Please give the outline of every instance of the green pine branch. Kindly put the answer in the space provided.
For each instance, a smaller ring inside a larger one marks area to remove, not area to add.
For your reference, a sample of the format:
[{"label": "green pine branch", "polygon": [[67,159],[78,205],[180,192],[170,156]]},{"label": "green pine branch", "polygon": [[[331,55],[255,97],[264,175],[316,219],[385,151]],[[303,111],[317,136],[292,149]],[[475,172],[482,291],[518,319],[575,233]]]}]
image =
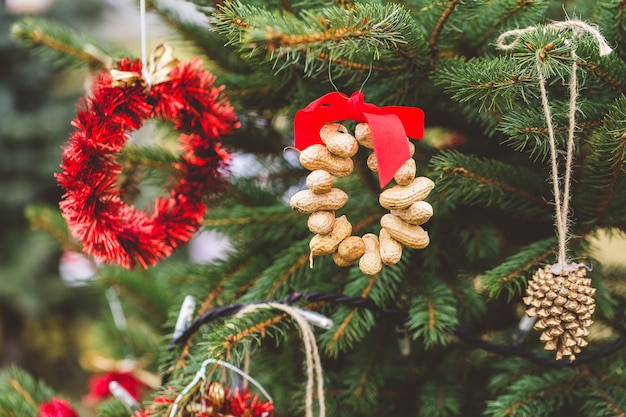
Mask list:
[{"label": "green pine branch", "polygon": [[422,33],[415,28],[411,15],[402,7],[391,4],[382,6],[357,3],[352,8],[334,7],[303,11],[297,16],[289,13],[273,12],[236,1],[225,5],[217,15],[216,29],[229,40],[229,44],[236,44],[241,52],[249,59],[253,58],[271,62],[275,71],[279,72],[295,65],[303,69],[308,77],[327,72],[329,61],[336,67],[336,76],[352,71],[368,72],[371,66],[373,72],[400,73],[419,65],[425,57],[426,45]]},{"label": "green pine branch", "polygon": [[545,178],[535,170],[519,165],[511,165],[497,160],[485,159],[463,154],[456,151],[446,151],[432,158],[433,175],[436,180],[438,193],[458,203],[470,205],[477,205],[485,207],[496,207],[511,216],[523,219],[545,219],[552,215],[548,202],[549,193]]},{"label": "green pine branch", "polygon": [[595,226],[623,228],[626,221],[626,217],[620,207],[626,206],[626,180],[623,169],[626,158],[626,98],[622,97],[610,107],[605,119],[605,124],[598,132],[590,137],[588,143],[590,149],[583,162],[581,170],[581,180],[576,190],[575,198],[577,213],[583,228],[590,228]]},{"label": "green pine branch", "polygon": [[580,384],[584,379],[584,375],[569,369],[545,371],[540,375],[527,374],[521,375],[508,386],[505,392],[494,399],[488,401],[485,411],[485,415],[496,417],[514,416],[519,417],[548,417],[559,411],[565,404],[570,404],[575,391],[580,388]]},{"label": "green pine branch", "polygon": [[30,205],[25,210],[25,217],[28,219],[31,229],[37,230],[41,230],[45,232],[58,242],[61,247],[80,252],[83,246],[71,237],[67,224],[58,208],[45,205]]},{"label": "green pine branch", "polygon": [[431,348],[437,345],[446,345],[451,341],[453,332],[457,327],[459,323],[458,319],[457,304],[454,294],[451,288],[444,283],[434,278],[428,278],[420,287],[411,301],[409,312],[409,318],[407,322],[407,327],[413,339],[421,339],[427,348]]},{"label": "green pine branch", "polygon": [[602,33],[610,44],[615,47],[619,56],[625,57],[624,42],[626,39],[626,4],[619,0],[608,0],[596,3],[597,24],[602,28]]},{"label": "green pine branch", "polygon": [[86,65],[96,69],[107,69],[111,67],[113,59],[109,53],[105,52],[99,44],[65,25],[44,18],[28,17],[16,22],[11,29],[12,36],[24,47],[32,50],[52,62],[60,66],[78,67]]},{"label": "green pine branch", "polygon": [[0,373],[0,412],[3,416],[12,417],[35,415],[39,413],[38,405],[53,398],[55,393],[44,383],[36,380],[30,375],[22,369],[15,366],[9,366]]},{"label": "green pine branch", "polygon": [[463,388],[457,383],[449,378],[441,378],[436,376],[425,382],[420,391],[418,403],[420,404],[418,417],[448,417],[461,416],[463,399],[462,394]]},{"label": "green pine branch", "polygon": [[546,239],[532,243],[522,248],[516,253],[507,258],[503,263],[485,272],[481,279],[482,285],[488,293],[490,298],[498,298],[502,292],[507,292],[509,300],[520,295],[525,288],[528,277],[529,271],[534,271],[539,265],[549,263],[555,255],[557,250],[557,242],[555,237],[551,237]]},{"label": "green pine branch", "polygon": [[528,69],[521,68],[509,59],[501,56],[490,59],[475,58],[470,60],[454,59],[443,60],[433,75],[434,82],[444,88],[454,100],[470,106],[474,112],[491,112],[497,114],[515,107],[521,102],[526,103],[537,96],[536,82],[534,82]]}]

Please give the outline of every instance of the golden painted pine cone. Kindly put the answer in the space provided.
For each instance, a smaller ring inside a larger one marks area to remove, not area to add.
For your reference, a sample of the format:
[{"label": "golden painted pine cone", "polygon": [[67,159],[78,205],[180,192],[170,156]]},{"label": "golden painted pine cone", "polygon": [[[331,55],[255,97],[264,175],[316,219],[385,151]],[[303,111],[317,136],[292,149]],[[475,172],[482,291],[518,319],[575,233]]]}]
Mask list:
[{"label": "golden painted pine cone", "polygon": [[576,359],[576,354],[589,343],[584,339],[589,333],[588,327],[593,323],[591,317],[595,309],[595,289],[591,287],[591,279],[585,278],[587,269],[584,265],[569,264],[566,272],[556,272],[557,265],[549,266],[538,270],[529,282],[526,292],[527,296],[523,298],[524,303],[529,306],[525,313],[531,317],[538,316],[538,321],[534,324],[534,329],[542,332],[540,340],[545,343],[545,350],[555,350],[557,361],[567,356],[571,362]]}]

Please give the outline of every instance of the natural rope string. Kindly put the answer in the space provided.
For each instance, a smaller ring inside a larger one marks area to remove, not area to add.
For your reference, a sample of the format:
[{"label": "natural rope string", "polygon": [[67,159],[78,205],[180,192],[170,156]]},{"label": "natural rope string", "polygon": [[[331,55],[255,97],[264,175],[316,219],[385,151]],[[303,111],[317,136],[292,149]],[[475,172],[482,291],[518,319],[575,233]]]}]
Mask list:
[{"label": "natural rope string", "polygon": [[300,328],[301,336],[304,344],[307,376],[307,381],[305,399],[305,417],[313,417],[314,378],[317,379],[317,393],[319,409],[319,417],[325,417],[325,404],[323,374],[322,368],[314,333],[309,323],[297,309],[293,307],[275,302],[266,302],[268,303],[253,304],[246,306],[239,311],[236,316],[239,317],[245,315],[262,308],[281,310],[289,315],[297,324]]},{"label": "natural rope string", "polygon": [[[567,263],[567,242],[569,230],[569,213],[571,174],[573,163],[574,145],[574,139],[576,127],[576,109],[578,92],[576,44],[572,44],[571,56],[572,60],[571,72],[569,84],[569,104],[568,137],[565,158],[565,169],[563,181],[563,189],[561,193],[561,182],[559,176],[558,158],[550,104],[547,96],[546,81],[543,71],[544,61],[538,56],[536,63],[543,110],[547,125],[551,158],[551,172],[555,202],[555,220],[559,245],[558,256],[558,264],[561,269],[561,273],[565,272]],[[605,39],[597,29],[584,22],[576,20],[569,20],[562,22],[558,22],[540,27],[544,29],[572,30],[575,36],[582,33],[591,34],[598,43],[601,57],[610,54],[612,50]],[[500,35],[497,40],[497,47],[503,50],[512,50],[519,42],[522,34],[537,30],[539,27],[529,27],[524,29],[511,30]],[[514,40],[509,43],[503,42],[511,36],[515,36]]]}]

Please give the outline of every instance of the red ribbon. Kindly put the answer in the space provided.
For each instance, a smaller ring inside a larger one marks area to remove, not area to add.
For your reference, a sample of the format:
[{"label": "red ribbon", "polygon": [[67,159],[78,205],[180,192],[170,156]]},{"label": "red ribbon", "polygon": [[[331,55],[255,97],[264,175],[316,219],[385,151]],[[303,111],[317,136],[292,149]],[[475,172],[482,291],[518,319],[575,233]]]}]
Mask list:
[{"label": "red ribbon", "polygon": [[381,188],[388,184],[398,170],[411,156],[407,136],[416,139],[422,138],[424,131],[424,113],[420,108],[400,106],[392,106],[378,107],[372,104],[364,102],[364,94],[359,91],[354,93],[349,98],[344,94],[336,92],[329,93],[313,101],[303,109],[297,111],[295,116],[294,129],[295,147],[301,151],[314,144],[323,144],[319,135],[319,131],[325,123],[343,120],[353,120],[359,122],[367,122],[371,130],[375,153],[377,158],[379,181]]}]

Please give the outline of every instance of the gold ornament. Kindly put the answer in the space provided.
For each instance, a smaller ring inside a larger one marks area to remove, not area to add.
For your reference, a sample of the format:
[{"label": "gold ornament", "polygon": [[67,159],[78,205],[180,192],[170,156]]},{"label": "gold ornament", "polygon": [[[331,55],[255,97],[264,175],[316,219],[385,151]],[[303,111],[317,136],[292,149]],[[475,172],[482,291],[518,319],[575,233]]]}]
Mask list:
[{"label": "gold ornament", "polygon": [[173,49],[168,45],[163,43],[157,45],[150,57],[146,68],[143,69],[144,73],[140,74],[130,71],[122,71],[115,69],[111,69],[110,72],[112,79],[112,85],[115,87],[129,87],[138,82],[146,83],[149,85],[153,85],[169,81],[171,79],[170,72],[178,65],[179,61],[173,54]]},{"label": "gold ornament", "polygon": [[[381,192],[378,203],[390,212],[381,216],[381,237],[368,233],[362,237],[352,235],[352,226],[345,215],[335,219],[335,211],[341,209],[348,200],[347,194],[340,189],[332,187],[334,177],[345,177],[351,174],[354,164],[351,158],[357,153],[359,145],[373,149],[373,143],[368,123],[359,123],[355,129],[355,137],[351,135],[343,125],[329,122],[320,129],[320,137],[324,145],[318,144],[310,146],[300,153],[300,164],[311,172],[306,179],[307,189],[296,193],[290,198],[290,206],[297,212],[310,215],[308,223],[309,230],[316,235],[310,241],[311,256],[332,254],[336,264],[341,267],[350,266],[358,260],[360,269],[364,274],[373,275],[381,271],[383,265],[393,265],[401,259],[403,245],[417,249],[424,249],[429,243],[428,233],[420,226],[433,216],[432,206],[424,200],[434,187],[434,182],[425,177],[416,177],[416,165],[412,156],[416,148],[409,142],[411,157],[398,170],[394,177],[396,184]],[[378,170],[376,157],[373,152],[368,159],[368,168],[374,172]]]},{"label": "gold ornament", "polygon": [[575,360],[576,354],[581,352],[581,348],[587,346],[588,342],[584,339],[589,333],[588,327],[593,323],[591,317],[595,309],[595,302],[594,297],[596,290],[591,287],[591,278],[585,278],[587,269],[583,264],[568,264],[564,269],[558,264],[539,269],[529,282],[526,292],[527,296],[523,298],[524,303],[529,306],[525,313],[531,317],[538,316],[538,321],[534,324],[534,329],[542,332],[540,340],[545,343],[545,350],[555,350],[557,361],[567,356],[571,362]]}]

